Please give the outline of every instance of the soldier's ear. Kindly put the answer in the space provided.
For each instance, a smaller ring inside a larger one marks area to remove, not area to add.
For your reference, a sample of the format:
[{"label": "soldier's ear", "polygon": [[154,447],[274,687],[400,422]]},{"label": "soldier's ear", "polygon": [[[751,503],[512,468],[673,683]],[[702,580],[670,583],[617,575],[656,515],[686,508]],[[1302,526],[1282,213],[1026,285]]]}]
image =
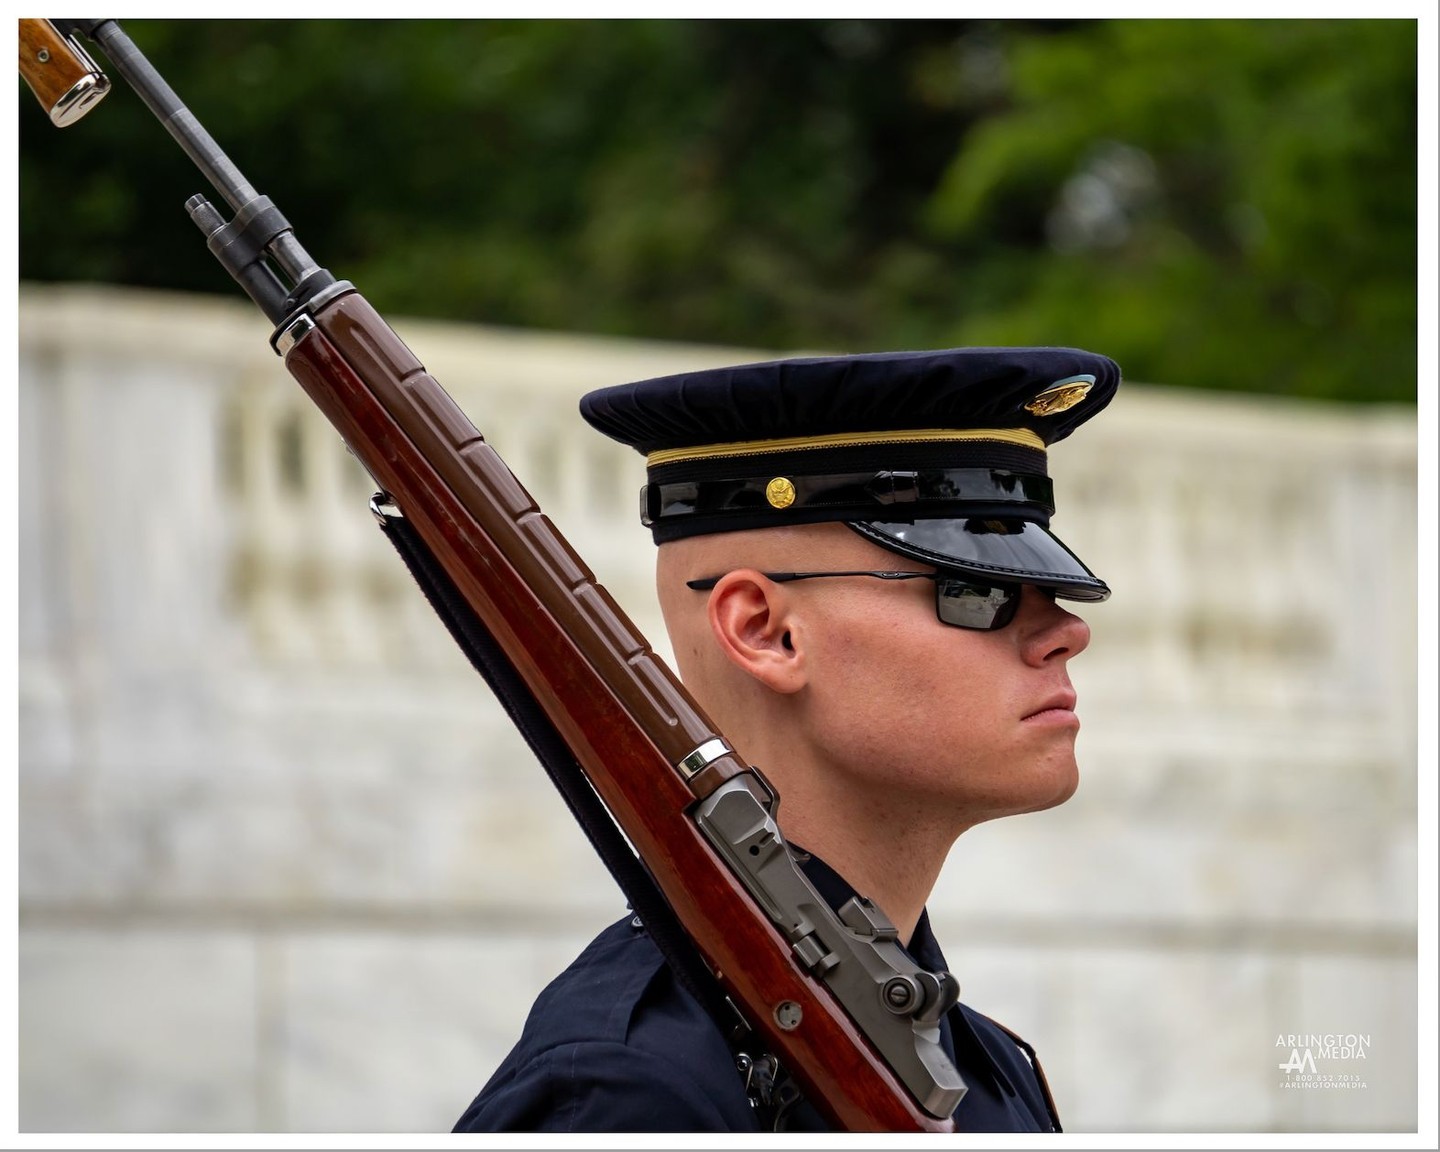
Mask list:
[{"label": "soldier's ear", "polygon": [[784,585],[774,583],[754,569],[738,569],[724,575],[711,592],[706,610],[713,636],[730,662],[774,691],[788,694],[799,690],[807,682],[802,625],[794,611],[793,601]]}]

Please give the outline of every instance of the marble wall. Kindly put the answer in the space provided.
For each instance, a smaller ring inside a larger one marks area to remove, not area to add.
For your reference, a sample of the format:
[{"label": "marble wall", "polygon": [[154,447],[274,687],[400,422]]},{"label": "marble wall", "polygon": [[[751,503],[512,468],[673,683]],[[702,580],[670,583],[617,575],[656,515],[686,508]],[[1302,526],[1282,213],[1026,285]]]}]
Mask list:
[{"label": "marble wall", "polygon": [[[508,1048],[536,991],[624,906],[533,759],[416,592],[366,510],[371,483],[268,352],[265,322],[241,303],[98,289],[22,287],[19,304],[19,1122],[30,1132],[433,1132],[447,1129]],[[1095,642],[1073,667],[1084,714],[1081,791],[1062,809],[975,829],[956,846],[931,909],[968,1001],[1036,1043],[1070,1131],[1404,1131],[1416,1128],[1416,414],[1179,392],[1129,384],[1104,417],[1052,452],[1062,536],[1113,584],[1114,599],[1087,612]],[[574,401],[594,386],[773,354],[401,321],[395,327],[476,422],[660,653],[667,651],[650,590],[651,545],[633,516],[643,462],[584,427]],[[1361,1075],[1363,1089],[1315,1078],[1286,1037],[1363,1034],[1365,1059],[1313,1050],[1316,1076]]]}]

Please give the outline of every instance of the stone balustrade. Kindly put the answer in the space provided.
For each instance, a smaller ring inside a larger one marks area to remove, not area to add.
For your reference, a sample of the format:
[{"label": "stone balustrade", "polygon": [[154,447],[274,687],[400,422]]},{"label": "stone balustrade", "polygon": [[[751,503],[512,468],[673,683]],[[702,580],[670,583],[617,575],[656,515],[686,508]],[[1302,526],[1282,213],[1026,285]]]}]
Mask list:
[{"label": "stone balustrade", "polygon": [[[623,904],[538,767],[420,597],[366,510],[372,483],[267,349],[265,322],[243,304],[107,289],[21,287],[19,314],[20,1128],[33,1131],[433,1131],[449,1127],[515,1037],[532,996]],[[1095,641],[1074,667],[1084,720],[1081,791],[1062,809],[974,829],[957,844],[931,909],[969,1001],[1036,1043],[1071,1131],[1403,1131],[1416,1125],[1416,413],[1366,410],[1128,386],[1103,417],[1051,451],[1060,533],[1114,587],[1113,600],[1086,610]],[[406,321],[396,324],[662,655],[669,653],[650,589],[653,551],[635,516],[644,462],[583,426],[574,403],[590,387],[774,354]],[[1364,1074],[1363,1090],[1299,1082],[1285,1035],[1365,1034],[1367,1059],[1319,1058],[1319,1073]]]}]

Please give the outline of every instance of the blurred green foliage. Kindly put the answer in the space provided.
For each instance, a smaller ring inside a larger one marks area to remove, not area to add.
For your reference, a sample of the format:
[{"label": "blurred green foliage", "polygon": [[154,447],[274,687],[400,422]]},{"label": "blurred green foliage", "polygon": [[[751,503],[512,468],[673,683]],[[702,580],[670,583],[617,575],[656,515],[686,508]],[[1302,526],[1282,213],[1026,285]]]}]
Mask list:
[{"label": "blurred green foliage", "polygon": [[[490,323],[791,349],[852,351],[973,344],[1075,344],[1115,356],[1131,380],[1368,401],[1414,400],[1416,387],[1417,33],[1414,20],[853,21],[596,20],[215,22],[135,20],[126,29],[238,166],[286,212],[309,251],[385,311]],[[96,280],[234,294],[181,209],[204,181],[131,92],[121,90],[79,125],[57,132],[27,95],[20,110],[20,276],[32,280]]]}]

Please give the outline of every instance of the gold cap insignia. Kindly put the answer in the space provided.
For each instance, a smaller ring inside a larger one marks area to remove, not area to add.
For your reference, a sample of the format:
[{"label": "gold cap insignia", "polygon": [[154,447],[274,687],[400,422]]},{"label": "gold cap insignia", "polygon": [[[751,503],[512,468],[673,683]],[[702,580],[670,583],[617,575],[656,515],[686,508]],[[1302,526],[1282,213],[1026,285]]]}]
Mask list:
[{"label": "gold cap insignia", "polygon": [[1024,406],[1025,410],[1037,416],[1046,416],[1068,410],[1083,400],[1093,386],[1095,379],[1091,376],[1082,376],[1061,381],[1047,388]]},{"label": "gold cap insignia", "polygon": [[796,497],[796,491],[792,482],[784,477],[775,477],[768,482],[765,491],[766,498],[770,505],[777,509],[782,509],[792,505]]}]

